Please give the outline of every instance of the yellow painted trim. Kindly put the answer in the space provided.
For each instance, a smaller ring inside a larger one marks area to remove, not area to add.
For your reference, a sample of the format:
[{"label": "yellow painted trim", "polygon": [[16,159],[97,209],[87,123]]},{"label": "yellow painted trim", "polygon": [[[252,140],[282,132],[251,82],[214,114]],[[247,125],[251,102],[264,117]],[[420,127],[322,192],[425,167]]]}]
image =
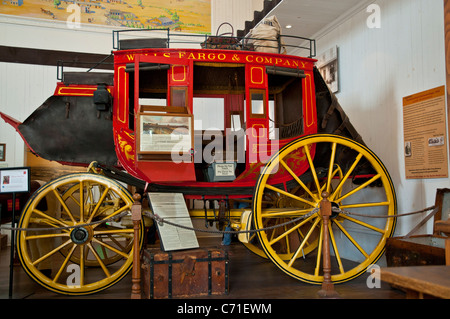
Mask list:
[{"label": "yellow painted trim", "polygon": [[[250,76],[250,80],[252,84],[263,84],[264,80],[264,71],[262,67],[251,67]],[[257,69],[261,71],[261,76],[262,80],[259,82],[255,82],[253,79],[253,72],[256,68]]]},{"label": "yellow painted trim", "polygon": [[[93,92],[97,89],[95,88],[77,87],[60,87],[58,91],[58,94],[61,95],[80,96],[93,96]],[[92,90],[92,94],[84,93],[85,94],[79,93],[65,93],[61,92],[65,89],[72,90]]]},{"label": "yellow painted trim", "polygon": [[[122,67],[118,67],[118,86],[117,91],[119,95],[124,94],[124,101],[125,105],[118,105],[118,114],[121,116],[118,116],[118,121],[122,123],[126,123],[126,118],[127,118],[126,114],[129,113],[126,111],[127,109],[128,93],[126,89],[126,79],[125,66],[120,66]],[[125,79],[121,79],[124,75]],[[123,83],[124,87],[123,89],[122,86]],[[120,90],[124,89],[124,92]],[[121,110],[125,110],[122,113]]]},{"label": "yellow painted trim", "polygon": [[[185,82],[186,80],[186,76],[187,72],[186,67],[185,65],[173,65],[171,69],[172,76],[172,80],[175,82]],[[183,74],[184,76],[182,80],[179,80],[175,79],[174,74],[174,67],[182,67],[184,70]]]},{"label": "yellow painted trim", "polygon": [[311,76],[310,74],[306,74],[306,78],[305,87],[306,85],[305,91],[307,94],[305,109],[306,115],[305,113],[306,122],[306,126],[309,127],[313,125],[314,124],[313,107],[313,95],[314,97],[312,90]]}]

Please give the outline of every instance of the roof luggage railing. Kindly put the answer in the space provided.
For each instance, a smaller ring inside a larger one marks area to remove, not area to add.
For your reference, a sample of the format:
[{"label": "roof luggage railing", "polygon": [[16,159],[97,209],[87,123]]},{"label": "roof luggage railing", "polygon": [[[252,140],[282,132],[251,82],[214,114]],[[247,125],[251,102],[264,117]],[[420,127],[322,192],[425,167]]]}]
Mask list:
[{"label": "roof luggage railing", "polygon": [[[171,32],[169,28],[161,29],[126,29],[113,31],[113,50],[122,50],[146,48],[170,48],[181,47],[177,45],[187,45],[192,48],[205,48],[231,50],[266,51],[264,48],[277,49],[277,53],[284,53],[288,48],[298,51],[307,51],[305,55],[311,58],[316,56],[316,44],[315,40],[304,37],[287,35],[281,35],[274,39],[266,39],[250,37],[244,37],[217,35],[201,34],[186,34],[178,32]],[[136,35],[128,36],[127,39],[121,39],[120,35],[124,33],[132,33],[135,32],[152,32],[152,37],[144,37]]]},{"label": "roof luggage railing", "polygon": [[[126,50],[146,48],[168,48],[173,47],[182,48],[175,45],[184,45],[182,47],[212,49],[235,50],[258,51],[265,51],[263,48],[276,49],[277,53],[285,53],[287,48],[292,48],[309,54],[297,54],[300,56],[307,56],[311,58],[316,56],[316,40],[303,37],[286,35],[279,36],[276,40],[248,37],[239,37],[219,35],[213,36],[206,34],[195,34],[171,33],[169,29],[165,28],[163,29],[126,29],[113,31],[113,49],[118,50]],[[68,78],[79,80],[88,81],[88,77],[79,74],[75,75],[70,74],[64,70],[64,67],[87,68],[86,74],[95,69],[112,70],[114,63],[108,61],[113,55],[112,53],[98,62],[88,61],[58,61],[57,66],[57,78],[60,82],[65,80],[65,72]],[[133,35],[124,39],[120,39],[120,34],[124,33],[143,32],[151,32],[158,37],[145,37]],[[92,82],[101,80],[100,76],[92,78]],[[109,79],[111,75],[105,74],[105,78]],[[264,42],[267,44],[260,44]]]},{"label": "roof luggage railing", "polygon": [[[67,61],[57,60],[57,81],[67,81],[69,76],[72,80],[76,78],[79,81],[83,81],[84,84],[97,84],[97,82],[112,83],[108,85],[113,85],[113,73],[108,71],[114,71],[114,62],[105,62],[113,55],[108,55],[102,60],[98,62],[74,61]],[[71,68],[87,68],[87,71],[83,72],[68,72],[64,70],[64,66]],[[97,72],[89,73],[93,70],[99,68],[108,72],[101,73]],[[90,74],[90,76],[83,76],[82,73]],[[75,77],[75,73],[77,74]]]}]

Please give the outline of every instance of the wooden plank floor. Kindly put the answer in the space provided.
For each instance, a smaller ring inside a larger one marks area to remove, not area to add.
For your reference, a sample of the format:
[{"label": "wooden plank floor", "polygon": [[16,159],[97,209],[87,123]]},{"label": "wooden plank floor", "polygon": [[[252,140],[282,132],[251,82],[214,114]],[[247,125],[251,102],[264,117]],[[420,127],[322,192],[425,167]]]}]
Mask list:
[{"label": "wooden plank floor", "polygon": [[[239,242],[232,242],[231,246],[221,246],[229,251],[230,261],[230,290],[228,295],[220,296],[203,297],[202,299],[295,299],[318,299],[319,286],[312,285],[300,282],[286,275],[271,262],[252,253]],[[29,278],[19,265],[14,265],[13,295],[11,299],[69,299],[73,300],[82,299],[129,299],[131,294],[131,273],[120,282],[100,293],[82,297],[76,297],[61,295],[49,291],[37,284]],[[339,293],[340,299],[405,299],[405,293],[399,290],[393,289],[386,283],[381,283],[381,288],[368,289],[366,282],[369,274],[367,273],[351,281],[335,286],[335,290]],[[0,251],[0,299],[9,299],[9,267],[10,254],[9,249]],[[214,237],[200,240],[200,247],[220,246],[220,242],[220,238]]]}]

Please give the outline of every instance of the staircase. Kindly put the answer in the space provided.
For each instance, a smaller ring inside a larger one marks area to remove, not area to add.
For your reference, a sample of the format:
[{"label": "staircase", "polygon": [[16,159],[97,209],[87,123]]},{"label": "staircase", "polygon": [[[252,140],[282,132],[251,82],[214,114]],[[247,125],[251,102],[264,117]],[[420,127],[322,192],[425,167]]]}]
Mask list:
[{"label": "staircase", "polygon": [[237,32],[237,36],[238,38],[242,38],[246,36],[250,31],[252,29],[263,19],[267,16],[272,9],[276,7],[279,3],[283,1],[284,0],[264,0],[263,9],[264,10],[258,11],[254,11],[254,19],[251,21],[246,21],[245,24],[245,29],[243,30],[238,30]]}]

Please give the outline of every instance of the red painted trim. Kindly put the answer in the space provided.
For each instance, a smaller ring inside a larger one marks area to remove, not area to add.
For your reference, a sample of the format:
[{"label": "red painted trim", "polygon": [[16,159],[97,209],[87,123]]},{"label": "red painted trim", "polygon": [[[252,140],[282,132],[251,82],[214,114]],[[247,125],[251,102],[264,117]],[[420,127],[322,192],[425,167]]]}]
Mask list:
[{"label": "red painted trim", "polygon": [[20,125],[23,123],[6,114],[2,112],[0,112],[0,115],[6,123],[14,127],[14,128],[21,137],[24,142],[31,151],[31,152],[35,153],[35,152],[30,146],[22,134],[19,129],[19,125]]}]

